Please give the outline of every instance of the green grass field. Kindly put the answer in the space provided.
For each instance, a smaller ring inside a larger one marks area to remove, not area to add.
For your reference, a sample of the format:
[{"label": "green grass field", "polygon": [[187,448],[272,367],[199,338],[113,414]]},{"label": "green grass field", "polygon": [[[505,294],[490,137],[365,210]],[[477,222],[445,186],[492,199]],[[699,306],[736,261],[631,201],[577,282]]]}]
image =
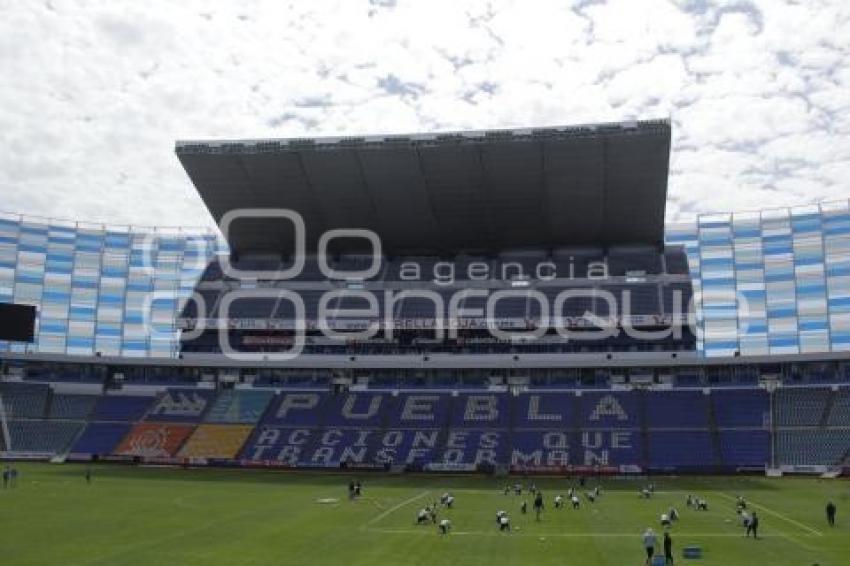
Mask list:
[{"label": "green grass field", "polygon": [[[554,510],[552,500],[557,492],[565,492],[569,485],[566,479],[537,479],[537,485],[544,491],[547,507],[541,522],[518,511],[522,498],[502,493],[503,480],[473,477],[391,477],[363,474],[364,494],[358,501],[347,501],[346,484],[350,476],[289,474],[261,471],[146,469],[117,466],[95,466],[92,485],[86,485],[81,465],[21,464],[17,488],[0,491],[0,559],[3,565],[183,565],[251,565],[282,564],[327,565],[463,564],[493,566],[505,564],[626,566],[643,564],[640,534],[649,525],[659,533],[658,516],[674,504],[683,517],[672,529],[678,564],[770,566],[850,565],[850,486],[840,480],[737,478],[655,478],[657,492],[654,500],[640,500],[637,494],[642,482],[609,480],[602,483],[603,497],[594,505],[583,502],[581,510]],[[440,513],[453,521],[453,533],[441,538],[433,526],[415,526],[416,511],[448,489],[456,495],[455,509]],[[760,514],[762,540],[745,539],[734,512],[734,495],[743,494]],[[684,498],[690,492],[706,497],[711,507],[707,513],[685,509]],[[510,512],[514,530],[509,535],[497,532],[494,513],[501,508]],[[685,544],[701,544],[706,555],[700,561],[682,561],[679,550]],[[823,505],[831,497],[838,505],[838,525],[831,529],[826,524]],[[337,498],[337,503],[319,503],[326,498]]]}]

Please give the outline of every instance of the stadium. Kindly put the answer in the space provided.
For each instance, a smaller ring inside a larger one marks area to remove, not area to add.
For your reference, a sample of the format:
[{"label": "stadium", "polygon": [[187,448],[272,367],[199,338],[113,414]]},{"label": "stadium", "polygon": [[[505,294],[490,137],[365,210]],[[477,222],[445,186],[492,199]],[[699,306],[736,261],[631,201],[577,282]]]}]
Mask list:
[{"label": "stadium", "polygon": [[[677,564],[843,564],[847,559],[845,474],[850,458],[850,209],[848,201],[751,212],[700,215],[693,223],[664,225],[672,134],[669,120],[651,120],[561,127],[342,138],[177,142],[176,155],[221,231],[100,225],[6,214],[0,220],[0,302],[9,303],[0,350],[0,447],[4,477],[2,529],[14,564],[266,564],[573,563],[620,565],[644,560],[639,537],[647,527],[672,534]],[[755,510],[762,519],[759,542],[747,537],[741,518]],[[562,510],[553,497],[578,492],[579,507]],[[524,510],[538,493],[546,494],[542,518]],[[837,528],[828,526],[823,510],[830,500],[839,507]],[[499,509],[512,517],[507,533],[492,524]],[[673,508],[681,518],[669,526],[658,523]],[[425,507],[434,523],[415,520]],[[691,509],[691,496],[708,503]]]}]

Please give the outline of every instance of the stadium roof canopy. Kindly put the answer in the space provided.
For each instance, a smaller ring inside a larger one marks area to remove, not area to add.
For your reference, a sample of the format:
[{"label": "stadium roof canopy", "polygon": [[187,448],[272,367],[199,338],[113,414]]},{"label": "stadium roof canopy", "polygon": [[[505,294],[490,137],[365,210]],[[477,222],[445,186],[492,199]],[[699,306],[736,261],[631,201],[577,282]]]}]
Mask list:
[{"label": "stadium roof canopy", "polygon": [[[321,233],[334,228],[370,228],[380,236],[385,252],[392,254],[418,254],[460,252],[488,253],[517,248],[662,244],[671,136],[669,122],[664,120],[533,129],[338,138],[232,141],[178,141],[176,153],[217,223],[227,211],[242,208],[284,208],[298,211],[305,219],[308,251],[313,251]],[[235,221],[227,238],[232,249],[241,252],[292,252],[294,231],[286,220]],[[367,242],[351,239],[349,252]]]}]

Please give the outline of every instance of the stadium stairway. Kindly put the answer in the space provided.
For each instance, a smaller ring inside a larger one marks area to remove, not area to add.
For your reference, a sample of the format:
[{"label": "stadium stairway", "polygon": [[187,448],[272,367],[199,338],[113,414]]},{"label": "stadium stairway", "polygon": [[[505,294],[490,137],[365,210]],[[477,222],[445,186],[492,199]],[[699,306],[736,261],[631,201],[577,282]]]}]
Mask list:
[{"label": "stadium stairway", "polygon": [[637,391],[639,395],[638,400],[640,431],[642,446],[641,457],[641,461],[640,465],[645,468],[649,466],[651,462],[650,435],[648,423],[648,410],[649,410],[646,391],[641,390]]},{"label": "stadium stairway", "polygon": [[711,443],[713,451],[713,459],[715,466],[720,467],[723,463],[720,435],[713,402],[708,402],[707,405],[708,420],[711,439]]},{"label": "stadium stairway", "polygon": [[458,401],[459,398],[451,397],[448,405],[446,421],[439,429],[437,436],[436,445],[434,449],[434,462],[444,462],[446,453],[451,425],[453,421],[455,410],[456,410],[455,405]]},{"label": "stadium stairway", "polygon": [[329,410],[330,400],[333,396],[329,396],[321,402],[320,402],[316,409],[318,413],[318,417],[317,422],[311,430],[313,433],[308,441],[304,446],[299,457],[299,463],[303,462],[302,458],[309,454],[315,454],[317,450],[321,445],[321,439],[327,429],[327,425],[329,418]]},{"label": "stadium stairway", "polygon": [[48,387],[44,407],[44,412],[41,418],[48,419],[52,413],[52,409],[54,394],[52,387]]},{"label": "stadium stairway", "polygon": [[838,396],[836,391],[830,389],[827,397],[823,413],[821,417],[819,425],[821,429],[825,429],[828,425],[830,420],[830,416],[835,405]]}]

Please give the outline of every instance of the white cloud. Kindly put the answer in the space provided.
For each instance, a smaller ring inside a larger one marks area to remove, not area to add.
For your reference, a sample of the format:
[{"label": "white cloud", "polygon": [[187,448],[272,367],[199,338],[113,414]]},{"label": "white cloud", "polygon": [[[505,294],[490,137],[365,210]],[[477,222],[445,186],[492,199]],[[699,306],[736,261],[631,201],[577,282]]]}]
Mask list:
[{"label": "white cloud", "polygon": [[5,3],[0,24],[0,210],[114,223],[188,225],[209,223],[208,215],[173,153],[174,139],[284,137],[550,125],[667,116],[674,120],[674,137],[668,217],[681,220],[696,212],[800,204],[848,196],[850,129],[850,3],[840,0],[797,3],[780,0],[582,1],[426,1],[374,2],[351,0],[282,3],[271,0],[212,3],[204,0],[130,2],[49,0]]}]

